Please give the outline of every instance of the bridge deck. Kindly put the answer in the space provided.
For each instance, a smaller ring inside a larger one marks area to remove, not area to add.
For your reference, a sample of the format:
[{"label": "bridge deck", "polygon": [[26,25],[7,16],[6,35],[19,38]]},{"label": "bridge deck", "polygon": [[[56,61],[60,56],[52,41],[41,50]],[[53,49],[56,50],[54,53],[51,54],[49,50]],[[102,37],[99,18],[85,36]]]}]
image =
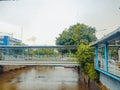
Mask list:
[{"label": "bridge deck", "polygon": [[38,61],[34,60],[36,61],[32,60],[26,60],[28,61],[20,60],[22,61],[18,60],[19,61],[11,60],[6,60],[4,61],[0,61],[0,65],[36,65],[49,66],[78,66],[77,62],[71,61],[61,61],[63,60],[59,61],[54,61],[56,60],[52,61],[48,61],[40,60]]}]

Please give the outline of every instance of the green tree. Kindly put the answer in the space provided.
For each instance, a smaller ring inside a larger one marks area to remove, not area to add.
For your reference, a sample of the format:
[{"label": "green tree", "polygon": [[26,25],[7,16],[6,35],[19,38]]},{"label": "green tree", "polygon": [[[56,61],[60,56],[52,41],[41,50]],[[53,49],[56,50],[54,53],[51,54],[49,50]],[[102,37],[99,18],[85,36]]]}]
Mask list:
[{"label": "green tree", "polygon": [[87,46],[89,45],[80,44],[78,49],[76,53],[77,59],[78,64],[79,63],[82,68],[84,68],[87,64],[95,62],[94,61],[94,51],[93,47]]},{"label": "green tree", "polygon": [[56,38],[56,44],[59,45],[80,45],[81,43],[88,44],[91,42],[95,41],[97,39],[95,35],[95,30],[96,32],[95,28],[93,28],[84,24],[82,24],[78,23],[74,25],[69,27],[67,30],[67,28],[62,32],[63,33],[58,35],[60,36]]},{"label": "green tree", "polygon": [[[88,75],[90,79],[95,80],[97,81],[98,79],[98,73],[95,71],[94,66],[94,48],[89,46],[90,43],[98,39],[96,38],[95,34],[95,30],[96,32],[95,28],[88,26],[84,24],[77,23],[77,24],[70,26],[67,30],[67,28],[59,35],[60,36],[56,38],[56,44],[59,45],[79,45],[79,48],[76,50],[72,50],[76,52],[77,61],[79,64],[83,72]],[[64,49],[63,51],[65,51]]]},{"label": "green tree", "polygon": [[[98,79],[98,74],[94,68],[94,48],[89,46],[90,43],[98,39],[96,38],[95,34],[95,30],[96,32],[95,28],[88,26],[84,24],[77,23],[77,24],[70,26],[67,30],[67,28],[59,35],[60,36],[56,38],[56,44],[59,45],[79,45],[79,48],[76,50],[72,50],[76,52],[77,61],[79,64],[83,72],[88,75],[90,79],[95,80],[97,81]],[[65,50],[61,50],[64,52],[65,52]]]},{"label": "green tree", "polygon": [[88,75],[90,79],[97,81],[98,81],[98,74],[96,70],[94,68],[94,48],[89,46],[90,45],[80,44],[77,53],[76,51],[77,61],[78,62],[83,72]]},{"label": "green tree", "polygon": [[44,49],[34,50],[33,53],[37,55],[39,54],[40,55],[54,55],[55,54],[55,50],[53,49],[51,49],[47,48],[49,49]]}]

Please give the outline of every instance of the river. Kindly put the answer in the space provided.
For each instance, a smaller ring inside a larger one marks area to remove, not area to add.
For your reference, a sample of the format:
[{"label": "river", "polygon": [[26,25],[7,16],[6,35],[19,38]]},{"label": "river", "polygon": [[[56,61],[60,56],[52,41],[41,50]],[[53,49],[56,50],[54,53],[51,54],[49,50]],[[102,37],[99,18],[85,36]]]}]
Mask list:
[{"label": "river", "polygon": [[87,85],[84,84],[79,81],[79,76],[76,70],[72,68],[56,67],[44,67],[36,66],[34,67],[30,67],[19,70],[14,71],[10,72],[7,72],[0,75],[0,90],[90,90]]}]

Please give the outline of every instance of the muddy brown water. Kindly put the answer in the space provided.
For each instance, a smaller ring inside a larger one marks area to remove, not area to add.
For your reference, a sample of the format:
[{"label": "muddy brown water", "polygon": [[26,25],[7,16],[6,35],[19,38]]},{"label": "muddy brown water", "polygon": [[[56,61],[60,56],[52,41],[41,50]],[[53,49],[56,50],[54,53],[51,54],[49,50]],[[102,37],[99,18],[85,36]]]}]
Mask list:
[{"label": "muddy brown water", "polygon": [[78,71],[72,68],[56,67],[43,67],[37,66],[35,67],[30,67],[19,70],[13,71],[11,72],[7,72],[0,75],[0,90],[89,90],[91,89],[87,87],[89,86],[84,83],[79,81],[79,77],[80,78],[77,72]]}]

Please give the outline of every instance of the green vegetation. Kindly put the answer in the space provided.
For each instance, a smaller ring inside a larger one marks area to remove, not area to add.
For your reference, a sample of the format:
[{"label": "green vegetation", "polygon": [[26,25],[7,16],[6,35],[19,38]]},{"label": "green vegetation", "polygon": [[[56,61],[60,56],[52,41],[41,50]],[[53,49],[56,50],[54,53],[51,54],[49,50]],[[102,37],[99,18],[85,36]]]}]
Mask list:
[{"label": "green vegetation", "polygon": [[44,49],[34,50],[32,53],[36,55],[56,55],[58,53],[54,51],[56,50],[52,49],[47,48],[49,49]]},{"label": "green vegetation", "polygon": [[90,27],[86,25],[77,23],[76,25],[71,26],[67,29],[66,29],[62,32],[63,33],[58,35],[60,36],[56,38],[56,45],[80,45],[81,43],[88,44],[91,42],[95,41],[97,39],[95,35],[95,28]]},{"label": "green vegetation", "polygon": [[78,51],[76,53],[77,58],[77,62],[78,62],[82,70],[82,72],[84,72],[87,76],[88,74],[88,77],[92,80],[98,81],[99,77],[97,71],[94,70],[94,48],[87,45],[82,44],[80,45],[79,46]]},{"label": "green vegetation", "polygon": [[[8,53],[7,51],[6,54],[17,56],[18,55],[24,55],[35,56],[39,55],[37,56],[44,56],[45,55],[50,56],[54,56],[58,55],[58,52],[54,49],[46,48],[48,49],[33,49],[29,48],[25,49],[23,48],[19,49],[15,48],[17,49],[10,49]],[[1,53],[0,56],[1,58]]]},{"label": "green vegetation", "polygon": [[64,30],[62,33],[63,34],[58,35],[60,36],[56,38],[56,44],[59,45],[77,45],[80,47],[76,50],[73,50],[70,52],[75,54],[77,58],[77,62],[78,62],[83,72],[92,80],[93,80],[97,81],[98,79],[98,73],[95,71],[94,66],[94,48],[89,46],[90,43],[98,39],[96,38],[95,34],[95,30],[96,32],[95,28],[93,28],[84,24],[80,24],[78,23],[74,25],[69,27],[69,28]]},{"label": "green vegetation", "polygon": [[108,50],[109,58],[110,58],[114,60],[118,60],[119,58],[118,53],[119,47],[109,47],[109,52]]}]

